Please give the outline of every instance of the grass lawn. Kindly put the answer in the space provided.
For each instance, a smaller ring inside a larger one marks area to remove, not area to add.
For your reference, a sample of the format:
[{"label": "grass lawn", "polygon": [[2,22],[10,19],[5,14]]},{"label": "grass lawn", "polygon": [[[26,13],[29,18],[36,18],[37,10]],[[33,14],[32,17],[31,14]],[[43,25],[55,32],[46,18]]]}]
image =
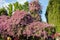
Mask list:
[{"label": "grass lawn", "polygon": [[5,39],[1,39],[0,37],[0,40],[4,40]]}]

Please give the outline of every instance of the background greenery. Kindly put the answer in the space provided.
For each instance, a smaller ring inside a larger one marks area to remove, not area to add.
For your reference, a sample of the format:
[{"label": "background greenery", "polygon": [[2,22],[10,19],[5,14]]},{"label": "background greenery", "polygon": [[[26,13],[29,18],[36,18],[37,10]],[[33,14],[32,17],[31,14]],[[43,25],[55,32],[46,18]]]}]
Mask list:
[{"label": "background greenery", "polygon": [[22,6],[20,3],[16,2],[12,4],[9,4],[7,8],[5,9],[4,7],[0,8],[0,15],[4,14],[8,14],[8,16],[11,16],[13,14],[11,13],[17,10],[17,9],[20,10],[28,11],[29,10],[28,6],[28,2],[25,2]]},{"label": "background greenery", "polygon": [[[47,21],[48,23],[53,24],[56,26],[56,30],[57,30],[57,32],[60,32],[60,0],[50,0],[47,8],[47,11],[46,11],[46,18],[47,18]],[[8,5],[7,10],[4,7],[3,8],[0,8],[0,15],[5,14],[7,15],[7,12],[10,17],[12,15],[12,12],[16,11],[18,8],[19,10],[25,10],[25,11],[29,11],[29,8],[28,8],[28,2],[25,2],[24,5],[19,4],[18,2],[11,4]],[[7,10],[8,10],[8,11]],[[0,40],[1,40],[1,39]]]},{"label": "background greenery", "polygon": [[47,22],[51,24],[54,24],[56,27],[57,32],[60,32],[60,0],[50,0],[47,8],[46,14],[47,20]]}]

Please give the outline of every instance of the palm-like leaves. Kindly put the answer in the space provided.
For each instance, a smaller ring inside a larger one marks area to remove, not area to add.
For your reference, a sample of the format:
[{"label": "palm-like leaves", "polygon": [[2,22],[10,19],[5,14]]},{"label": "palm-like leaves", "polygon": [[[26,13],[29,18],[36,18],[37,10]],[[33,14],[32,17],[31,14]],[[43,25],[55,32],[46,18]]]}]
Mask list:
[{"label": "palm-like leaves", "polygon": [[24,5],[22,5],[17,2],[13,4],[14,6],[14,11],[18,10],[16,9],[28,11],[28,2],[25,2]]},{"label": "palm-like leaves", "polygon": [[0,15],[7,15],[7,12],[5,8],[0,8]]},{"label": "palm-like leaves", "polygon": [[28,2],[25,2],[23,6],[23,8],[25,11],[29,11],[28,4],[29,6]]},{"label": "palm-like leaves", "polygon": [[20,3],[19,6],[19,10],[23,10],[23,7]]},{"label": "palm-like leaves", "polygon": [[7,15],[7,11],[8,10],[8,15],[11,16],[12,16],[12,12],[18,10],[16,9],[21,10],[28,11],[29,10],[28,6],[28,2],[25,2],[24,5],[22,5],[17,2],[16,3],[10,4],[8,6],[6,11],[6,9],[5,8],[1,8],[0,11],[0,15],[5,14]]},{"label": "palm-like leaves", "polygon": [[19,10],[19,3],[17,2],[13,4],[14,6],[14,10],[15,12],[18,8]]},{"label": "palm-like leaves", "polygon": [[7,8],[8,10],[8,15],[11,16],[12,14],[13,8],[12,4],[9,4]]}]

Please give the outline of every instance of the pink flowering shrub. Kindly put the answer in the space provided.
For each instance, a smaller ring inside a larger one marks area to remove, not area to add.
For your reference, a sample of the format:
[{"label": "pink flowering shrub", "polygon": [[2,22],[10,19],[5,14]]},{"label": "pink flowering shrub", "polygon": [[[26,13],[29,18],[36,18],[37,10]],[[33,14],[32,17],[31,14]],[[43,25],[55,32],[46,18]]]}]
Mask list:
[{"label": "pink flowering shrub", "polygon": [[24,36],[28,37],[28,38],[32,36],[33,37],[43,37],[45,39],[46,38],[48,33],[45,29],[45,28],[49,28],[48,29],[52,27],[52,25],[50,25],[50,24],[38,21],[34,21],[34,19],[31,15],[24,11],[20,11],[19,10],[15,11],[13,15],[11,17],[7,16],[4,15],[0,16],[0,34],[4,36],[5,37],[9,36],[7,35],[14,37],[18,37],[18,39],[21,35],[22,37],[23,35],[22,40]]},{"label": "pink flowering shrub", "polygon": [[27,26],[23,32],[23,35],[27,35],[28,37],[32,36],[41,37],[43,34],[44,39],[45,38],[47,37],[47,33],[49,32],[45,31],[45,28],[51,28],[51,25],[50,24],[37,21],[38,22],[29,23],[31,24]]},{"label": "pink flowering shrub", "polygon": [[[30,14],[28,12],[22,10],[20,11],[20,10],[16,10],[10,18],[9,16],[3,15],[0,16],[0,34],[3,35],[4,37],[7,37],[10,36],[12,38],[12,40],[18,40],[19,38],[20,40],[39,40],[40,39],[46,40],[47,37],[47,40],[48,40],[48,36],[50,36],[51,37],[51,35],[50,34],[55,34],[55,29],[54,28],[52,28],[52,25],[48,24],[48,23],[41,22],[41,16],[39,15],[39,12],[41,10],[41,7],[38,2],[34,1],[34,2],[32,2],[29,4],[29,11],[30,11]],[[50,32],[50,31],[52,31]],[[51,33],[52,32],[52,33]],[[14,39],[13,39],[14,38]]]},{"label": "pink flowering shrub", "polygon": [[[30,16],[32,15],[30,15],[26,12],[25,11],[21,11],[17,10],[18,11],[14,11],[16,12],[10,17],[3,15],[4,16],[0,16],[0,33],[3,35],[8,35],[13,36],[13,37],[18,35],[18,36],[22,33],[20,32],[21,30],[21,25],[23,28],[23,26],[28,24],[32,22],[33,22],[33,18]],[[27,21],[28,21],[28,22],[27,23]]]},{"label": "pink flowering shrub", "polygon": [[38,2],[34,1],[30,2],[29,6],[29,10],[32,11],[32,12],[41,10],[41,6]]},{"label": "pink flowering shrub", "polygon": [[6,23],[5,22],[11,17],[5,16],[7,15],[4,15],[0,16],[0,32],[1,34],[1,30],[2,31],[6,28],[2,26]]},{"label": "pink flowering shrub", "polygon": [[33,1],[29,3],[29,10],[31,15],[34,19],[36,21],[41,21],[41,15],[39,15],[41,11],[41,6],[38,2],[34,1]]},{"label": "pink flowering shrub", "polygon": [[[29,40],[29,36],[31,39],[31,35],[33,37],[38,37],[36,38],[40,37],[43,37],[44,39],[48,37],[47,35],[48,33],[45,29],[45,28],[49,28],[48,29],[52,27],[52,25],[50,25],[50,24],[38,21],[34,21],[33,17],[31,15],[24,11],[18,11],[20,10],[15,11],[15,12],[11,17],[7,16],[4,15],[0,16],[0,34],[3,35],[5,36],[3,37],[7,37],[8,35],[14,37],[18,37],[19,38],[20,37],[21,39],[21,36],[23,40],[25,36],[26,38],[24,39],[28,38]],[[53,31],[52,30],[52,32],[53,32]],[[24,37],[22,37],[22,36],[23,36]]]}]

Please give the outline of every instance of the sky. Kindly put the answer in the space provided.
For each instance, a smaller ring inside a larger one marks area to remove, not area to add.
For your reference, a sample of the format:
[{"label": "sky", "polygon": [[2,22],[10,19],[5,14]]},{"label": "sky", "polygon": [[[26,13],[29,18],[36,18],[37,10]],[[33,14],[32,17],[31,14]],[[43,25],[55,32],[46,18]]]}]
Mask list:
[{"label": "sky", "polygon": [[[42,21],[46,22],[45,14],[46,10],[49,0],[39,0],[40,3],[42,7],[42,14],[41,15]],[[2,6],[6,7],[9,3],[15,3],[17,1],[22,4],[27,1],[30,2],[32,0],[0,0],[0,7],[4,7]]]},{"label": "sky", "polygon": [[47,22],[45,15],[46,11],[49,1],[50,0],[40,0],[39,2],[41,3],[42,9],[42,16],[41,14],[42,18],[42,21]]}]

